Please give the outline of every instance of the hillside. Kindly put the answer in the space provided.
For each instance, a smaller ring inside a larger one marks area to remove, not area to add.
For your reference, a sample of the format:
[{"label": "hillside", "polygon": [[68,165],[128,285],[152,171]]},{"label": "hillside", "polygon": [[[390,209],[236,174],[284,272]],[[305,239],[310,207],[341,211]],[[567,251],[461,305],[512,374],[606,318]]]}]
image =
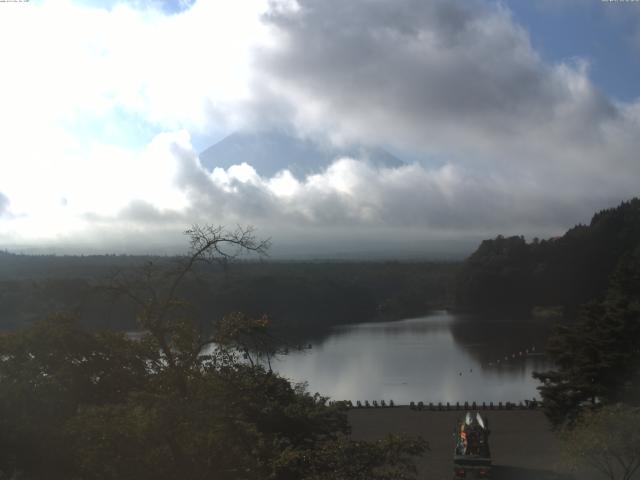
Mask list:
[{"label": "hillside", "polygon": [[564,306],[569,311],[588,301],[600,298],[605,292],[610,276],[618,265],[629,254],[640,247],[640,199],[635,198],[614,208],[600,211],[594,215],[589,225],[577,225],[558,238],[528,242],[522,237],[499,237],[483,241],[476,251],[465,261],[456,278],[456,304],[463,308],[488,311],[513,310],[529,311],[534,307]]}]

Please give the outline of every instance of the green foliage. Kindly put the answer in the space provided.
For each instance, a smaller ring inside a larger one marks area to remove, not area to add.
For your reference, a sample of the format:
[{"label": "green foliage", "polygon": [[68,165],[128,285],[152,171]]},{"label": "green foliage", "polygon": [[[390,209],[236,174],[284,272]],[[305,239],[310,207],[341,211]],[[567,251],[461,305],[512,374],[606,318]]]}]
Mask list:
[{"label": "green foliage", "polygon": [[222,318],[216,325],[216,329],[215,334],[212,340],[217,344],[224,347],[230,347],[242,353],[244,359],[248,360],[251,365],[255,365],[260,360],[266,357],[270,368],[270,357],[276,354],[276,343],[269,332],[270,322],[266,314],[259,318],[252,318],[240,312],[233,312]]},{"label": "green foliage", "polygon": [[136,339],[114,333],[87,332],[70,316],[59,315],[22,330],[0,336],[0,476],[34,479],[138,480],[209,479],[234,480],[348,478],[388,479],[412,477],[411,457],[425,452],[424,441],[394,438],[372,444],[351,441],[344,405],[328,405],[327,398],[310,394],[263,367],[261,358],[276,351],[267,329],[268,319],[235,313],[204,329],[180,294],[182,283],[193,276],[196,261],[234,254],[240,249],[260,252],[265,244],[254,239],[250,230],[197,229],[190,230],[192,252],[169,271],[156,269],[151,263],[135,274],[114,278],[113,291],[127,296],[138,308],[138,324],[145,329]]},{"label": "green foliage", "polygon": [[402,480],[415,478],[416,470],[412,457],[423,454],[426,448],[424,442],[391,435],[385,439],[374,442],[358,442],[350,441],[343,437],[334,442],[326,442],[311,451],[301,451],[289,450],[284,453],[277,465],[278,472],[283,478],[309,480]]},{"label": "green foliage", "polygon": [[131,390],[141,387],[145,382],[148,368],[147,363],[157,357],[156,352],[145,350],[144,344],[129,342],[123,335],[111,333],[91,334],[78,330],[71,319],[61,316],[56,316],[25,331],[0,337],[0,429],[2,464],[1,470],[6,472],[16,468],[27,470],[37,476],[45,474],[51,468],[62,476],[71,466],[71,452],[59,447],[67,442],[65,431],[67,421],[75,415],[83,404],[99,405],[123,401]]},{"label": "green foliage", "polygon": [[635,404],[640,403],[640,304],[640,247],[632,254],[624,256],[611,280],[611,285],[603,302],[590,304],[584,307],[576,324],[559,325],[548,342],[547,353],[556,366],[552,371],[533,374],[543,382],[540,390],[547,415],[554,425],[558,426],[566,422],[573,423],[585,406],[622,401]]},{"label": "green foliage", "polygon": [[0,386],[0,470],[9,476],[19,471],[28,478],[137,479],[201,479],[412,478],[411,456],[424,452],[424,442],[397,438],[373,444],[351,441],[344,406],[328,406],[326,398],[310,394],[257,364],[252,366],[239,360],[226,348],[215,348],[195,362],[171,365],[159,357],[159,345],[150,334],[137,341],[120,335],[88,333],[77,327],[70,318],[57,317],[22,331],[1,337]]},{"label": "green foliage", "polygon": [[523,237],[508,237],[499,236],[494,240],[484,240],[479,247],[466,261],[458,276],[456,292],[456,301],[459,305],[466,306],[481,310],[508,309],[528,304],[531,293],[531,273],[533,269],[533,261],[531,253],[531,246],[527,245]]},{"label": "green foliage", "polygon": [[[185,278],[179,289],[180,296],[190,304],[194,315],[203,325],[232,311],[243,311],[254,318],[267,312],[272,320],[272,328],[281,332],[299,332],[305,334],[326,329],[336,324],[378,319],[398,319],[420,314],[451,304],[451,285],[458,264],[419,262],[229,262],[225,265],[200,263],[194,268],[198,275]],[[14,255],[9,262],[0,257],[0,330],[13,330],[45,316],[49,312],[62,309],[76,312],[83,327],[98,330],[107,328],[122,330],[136,329],[136,303],[124,296],[117,299],[96,287],[112,276],[114,271],[121,272],[120,276],[140,264],[150,264],[155,268],[170,270],[176,266],[176,258],[106,256],[64,257]]]},{"label": "green foliage", "polygon": [[586,412],[578,421],[573,429],[564,431],[562,435],[565,456],[575,469],[585,465],[593,468],[610,480],[630,480],[640,468],[640,409],[616,405],[609,406]]},{"label": "green foliage", "polygon": [[534,377],[542,381],[541,391],[547,416],[555,427],[574,422],[585,407],[620,401],[640,403],[640,233],[640,199],[635,198],[614,208],[596,213],[588,226],[578,225],[559,238],[528,243],[521,237],[498,237],[494,240],[487,240],[468,258],[458,274],[455,299],[460,306],[480,310],[522,310],[536,314],[562,313],[567,320],[576,319],[571,323],[559,324],[548,341],[547,352],[554,365],[551,371],[534,373]]},{"label": "green foliage", "polygon": [[561,237],[527,243],[523,237],[498,237],[493,240],[485,240],[462,266],[456,280],[456,301],[458,305],[477,310],[519,310],[528,311],[537,306],[565,306],[567,311],[573,311],[581,305],[594,299],[601,300],[607,289],[610,277],[623,257],[633,251],[640,242],[640,199],[635,198],[616,207],[596,213],[588,226],[579,225],[569,230]]}]

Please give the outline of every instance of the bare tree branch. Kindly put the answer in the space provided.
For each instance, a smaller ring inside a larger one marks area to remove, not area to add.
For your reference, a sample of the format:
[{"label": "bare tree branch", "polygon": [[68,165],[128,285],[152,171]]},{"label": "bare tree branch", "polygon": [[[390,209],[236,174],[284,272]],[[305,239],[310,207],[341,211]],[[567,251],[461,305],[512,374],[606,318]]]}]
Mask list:
[{"label": "bare tree branch", "polygon": [[203,225],[194,225],[183,233],[189,237],[189,250],[187,254],[179,258],[176,266],[172,268],[149,261],[135,270],[116,272],[105,288],[116,295],[126,297],[134,303],[137,309],[137,318],[141,327],[149,332],[157,342],[164,360],[175,375],[180,391],[186,392],[186,380],[181,371],[195,362],[205,346],[211,343],[211,339],[203,340],[204,331],[193,319],[187,302],[181,300],[179,292],[187,275],[194,274],[196,264],[200,262],[212,263],[217,262],[227,263],[244,254],[266,255],[270,245],[270,239],[258,239],[252,226],[244,227],[238,225],[235,230],[227,230],[223,226]]}]

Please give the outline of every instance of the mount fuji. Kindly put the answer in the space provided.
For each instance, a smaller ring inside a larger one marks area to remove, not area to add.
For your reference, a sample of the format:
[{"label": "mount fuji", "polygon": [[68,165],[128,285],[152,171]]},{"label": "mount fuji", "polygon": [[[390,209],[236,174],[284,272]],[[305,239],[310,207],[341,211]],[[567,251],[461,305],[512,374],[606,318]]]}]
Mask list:
[{"label": "mount fuji", "polygon": [[277,172],[287,169],[298,179],[303,179],[307,176],[322,171],[338,158],[347,157],[367,160],[372,166],[393,168],[404,165],[404,162],[380,147],[367,147],[358,145],[342,148],[323,145],[310,140],[297,138],[285,133],[272,131],[255,133],[238,132],[230,135],[200,153],[201,164],[210,171],[217,167],[226,169],[233,165],[237,165],[245,162],[253,167],[260,176],[272,178]]}]

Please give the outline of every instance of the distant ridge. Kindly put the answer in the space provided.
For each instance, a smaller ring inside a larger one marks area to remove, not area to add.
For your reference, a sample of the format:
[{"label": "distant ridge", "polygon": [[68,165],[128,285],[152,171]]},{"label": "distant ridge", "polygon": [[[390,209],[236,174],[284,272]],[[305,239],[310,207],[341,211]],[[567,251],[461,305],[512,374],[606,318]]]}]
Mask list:
[{"label": "distant ridge", "polygon": [[252,166],[260,175],[270,177],[284,169],[288,169],[296,177],[301,179],[311,174],[318,173],[327,167],[337,158],[346,156],[360,159],[365,158],[373,165],[380,167],[398,167],[406,163],[380,147],[374,147],[354,146],[342,149],[331,147],[326,147],[310,140],[300,139],[284,133],[271,131],[256,133],[237,132],[230,135],[200,153],[200,161],[205,168],[212,170],[216,167],[226,168],[245,162]]},{"label": "distant ridge", "polygon": [[619,265],[629,262],[630,256],[640,256],[640,199],[634,198],[613,208],[606,209],[594,214],[589,225],[578,225],[568,230],[563,236],[545,240],[535,239],[528,244],[522,236],[507,237],[499,236],[491,240],[484,240],[475,252],[466,259],[457,277],[456,300],[458,305],[473,310],[530,310],[535,307],[551,307],[562,306],[571,310],[588,301],[600,299],[604,294],[613,273]]}]

